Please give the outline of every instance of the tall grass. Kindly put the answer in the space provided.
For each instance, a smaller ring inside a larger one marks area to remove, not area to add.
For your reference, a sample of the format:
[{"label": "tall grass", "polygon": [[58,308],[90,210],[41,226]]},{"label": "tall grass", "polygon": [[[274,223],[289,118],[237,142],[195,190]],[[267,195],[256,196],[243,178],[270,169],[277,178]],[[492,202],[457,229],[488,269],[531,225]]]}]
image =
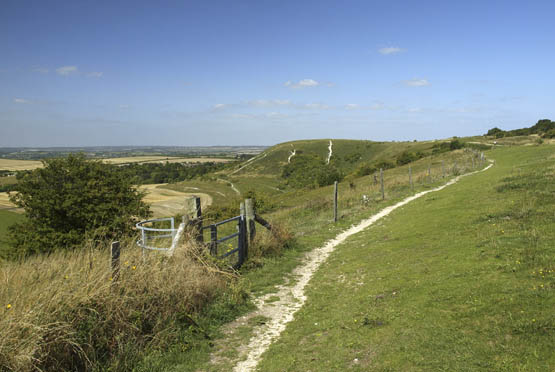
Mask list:
[{"label": "tall grass", "polygon": [[180,329],[187,327],[194,332],[201,333],[205,332],[194,319],[209,303],[225,291],[229,302],[239,304],[245,301],[242,290],[236,286],[235,274],[223,270],[210,260],[204,258],[197,247],[185,244],[171,258],[154,254],[143,259],[139,250],[130,243],[123,245],[119,281],[111,278],[108,247],[87,247],[77,251],[34,257],[19,263],[3,263],[0,269],[0,330],[0,370],[11,371],[85,371],[109,368],[115,371],[130,370],[145,350],[155,350],[179,341]]}]

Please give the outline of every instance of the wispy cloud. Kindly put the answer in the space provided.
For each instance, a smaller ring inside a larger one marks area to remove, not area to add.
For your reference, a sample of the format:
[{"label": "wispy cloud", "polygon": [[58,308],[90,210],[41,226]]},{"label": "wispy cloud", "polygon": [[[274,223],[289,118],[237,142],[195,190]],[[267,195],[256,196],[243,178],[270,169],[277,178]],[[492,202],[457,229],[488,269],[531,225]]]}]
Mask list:
[{"label": "wispy cloud", "polygon": [[355,104],[351,103],[345,105],[345,109],[350,110],[355,110],[360,109],[360,105],[359,104]]},{"label": "wispy cloud", "polygon": [[408,80],[404,81],[405,85],[410,86],[416,87],[429,86],[430,84],[430,82],[426,79],[410,79],[412,80]]},{"label": "wispy cloud", "polygon": [[276,99],[272,100],[258,99],[260,100],[255,100],[247,102],[247,104],[251,106],[262,107],[283,106],[288,106],[292,104],[290,100],[282,100]]},{"label": "wispy cloud", "polygon": [[400,53],[405,51],[404,49],[397,47],[389,46],[391,47],[385,47],[378,50],[379,53],[383,55],[387,55]]},{"label": "wispy cloud", "polygon": [[79,71],[77,67],[75,66],[63,66],[56,69],[56,73],[63,76],[68,76],[73,74],[77,74]]},{"label": "wispy cloud", "polygon": [[94,78],[101,78],[103,76],[103,72],[90,72],[86,74],[86,76]]},{"label": "wispy cloud", "polygon": [[330,108],[328,105],[320,103],[307,103],[300,107],[307,109],[314,110],[326,110]]},{"label": "wispy cloud", "polygon": [[310,87],[315,87],[321,84],[319,82],[312,79],[303,79],[297,82],[288,81],[284,83],[284,87],[285,86],[295,89],[300,89]]},{"label": "wispy cloud", "polygon": [[219,111],[223,110],[232,106],[231,104],[218,103],[218,104],[213,105],[211,109],[213,110],[211,111]]},{"label": "wispy cloud", "polygon": [[45,74],[49,72],[49,69],[41,67],[37,67],[32,70],[33,72],[37,72],[43,74]]},{"label": "wispy cloud", "polygon": [[13,101],[14,103],[19,104],[27,104],[31,103],[31,101],[21,98],[14,98]]}]

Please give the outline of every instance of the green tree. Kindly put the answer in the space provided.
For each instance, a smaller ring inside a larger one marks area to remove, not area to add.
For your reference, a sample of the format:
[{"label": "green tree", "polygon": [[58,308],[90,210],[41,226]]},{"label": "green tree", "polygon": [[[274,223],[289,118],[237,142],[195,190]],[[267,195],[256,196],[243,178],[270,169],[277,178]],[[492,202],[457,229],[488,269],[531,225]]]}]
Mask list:
[{"label": "green tree", "polygon": [[18,192],[10,195],[10,200],[19,207],[24,208],[26,221],[10,226],[9,239],[13,249],[11,256],[19,256],[42,252],[48,253],[60,249],[67,249],[75,247],[89,239],[98,240],[119,237],[130,234],[138,218],[145,218],[150,215],[149,206],[142,201],[144,193],[138,191],[129,178],[124,177],[117,167],[97,161],[86,160],[82,153],[64,158],[50,159],[43,161],[44,167],[25,174],[18,182]]}]

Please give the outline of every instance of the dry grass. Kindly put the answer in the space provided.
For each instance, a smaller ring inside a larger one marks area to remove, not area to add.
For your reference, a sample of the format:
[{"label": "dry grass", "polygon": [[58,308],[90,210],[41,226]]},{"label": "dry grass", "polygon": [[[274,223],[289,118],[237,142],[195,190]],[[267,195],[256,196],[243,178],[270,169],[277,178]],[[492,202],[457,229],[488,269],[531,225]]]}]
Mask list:
[{"label": "dry grass", "polygon": [[[11,209],[9,210],[16,208],[14,204],[10,202],[8,193],[6,192],[2,192],[4,193],[0,193],[0,209]],[[18,208],[14,210],[12,210],[19,213],[23,213],[23,209],[22,208]]]},{"label": "dry grass", "polygon": [[31,170],[42,167],[43,165],[41,161],[27,160],[0,159],[0,170],[16,171]]},{"label": "dry grass", "polygon": [[143,200],[150,205],[154,217],[166,217],[175,215],[179,213],[183,214],[184,212],[185,202],[188,197],[195,195],[201,197],[201,208],[203,209],[212,204],[212,198],[209,194],[194,192],[196,193],[188,193],[162,188],[165,184],[152,184],[139,186],[139,190],[148,192],[146,196]]},{"label": "dry grass", "polygon": [[5,263],[0,266],[0,327],[2,334],[0,341],[0,370],[27,371],[42,370],[46,371],[91,370],[107,365],[114,370],[128,370],[143,349],[156,349],[175,341],[177,336],[176,323],[198,326],[192,317],[233,282],[233,274],[225,272],[204,260],[195,247],[184,246],[171,258],[154,254],[143,260],[138,249],[129,244],[122,249],[120,281],[112,280],[109,268],[109,249],[88,248],[75,252],[57,253],[49,256],[35,257],[20,263]]}]

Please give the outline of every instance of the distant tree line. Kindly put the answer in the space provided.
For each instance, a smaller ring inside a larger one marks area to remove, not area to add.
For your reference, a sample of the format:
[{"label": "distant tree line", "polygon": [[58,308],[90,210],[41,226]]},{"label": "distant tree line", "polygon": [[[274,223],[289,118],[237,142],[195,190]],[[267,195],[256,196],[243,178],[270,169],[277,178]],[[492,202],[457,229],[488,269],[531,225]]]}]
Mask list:
[{"label": "distant tree line", "polygon": [[196,164],[171,163],[167,162],[165,163],[152,163],[132,164],[120,166],[120,172],[126,177],[132,179],[134,184],[147,184],[170,183],[178,182],[186,180],[190,180],[210,173],[218,171],[230,166],[230,163],[219,163],[211,162]]},{"label": "distant tree line", "polygon": [[496,138],[510,137],[517,136],[525,136],[533,134],[537,134],[544,138],[555,138],[555,122],[548,119],[543,119],[538,121],[535,125],[529,128],[524,128],[506,131],[503,130],[497,127],[495,127],[489,130],[486,135],[489,136],[493,136]]}]

